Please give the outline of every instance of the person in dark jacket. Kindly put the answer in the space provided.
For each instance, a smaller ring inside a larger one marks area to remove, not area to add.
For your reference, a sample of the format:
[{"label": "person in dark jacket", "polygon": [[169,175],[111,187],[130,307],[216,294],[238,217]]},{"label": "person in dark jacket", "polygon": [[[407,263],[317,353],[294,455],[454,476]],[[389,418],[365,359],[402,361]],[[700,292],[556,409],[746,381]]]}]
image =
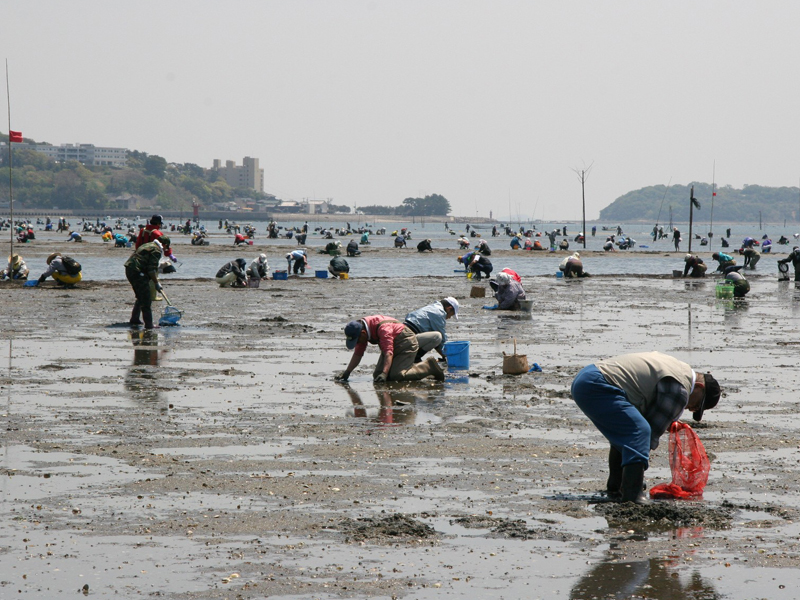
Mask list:
[{"label": "person in dark jacket", "polygon": [[777,261],[779,265],[783,265],[792,262],[794,269],[795,274],[794,281],[800,282],[800,247],[794,246],[792,251],[785,259],[781,259]]},{"label": "person in dark jacket", "polygon": [[676,226],[673,229],[673,241],[675,249],[675,251],[679,251],[680,249],[681,233]]},{"label": "person in dark jacket", "polygon": [[346,248],[346,252],[348,257],[352,257],[357,256],[361,254],[358,244],[354,239],[351,239],[348,244]]},{"label": "person in dark jacket", "polygon": [[487,241],[482,239],[478,243],[475,249],[476,251],[485,256],[491,256],[492,252],[489,246]]},{"label": "person in dark jacket", "polygon": [[338,278],[342,274],[349,273],[349,265],[345,258],[341,256],[334,256],[329,263],[328,270],[333,276]]},{"label": "person in dark jacket", "polygon": [[225,264],[216,274],[216,282],[222,287],[246,287],[247,283],[247,276],[246,272],[247,266],[247,261],[243,258],[238,258]]},{"label": "person in dark jacket", "polygon": [[566,258],[560,263],[559,268],[564,274],[564,278],[583,277],[588,277],[591,275],[584,271],[580,255],[577,251],[570,256]]},{"label": "person in dark jacket", "polygon": [[426,239],[421,241],[417,244],[417,248],[418,252],[424,252],[426,251],[433,252],[430,239]]},{"label": "person in dark jacket", "polygon": [[694,278],[700,278],[704,277],[707,270],[707,266],[702,259],[698,256],[687,254],[685,258],[685,264],[683,274],[684,277],[688,276]]},{"label": "person in dark jacket", "polygon": [[737,268],[742,268],[735,266],[728,267],[725,273],[725,281],[733,284],[734,287],[733,294],[735,298],[743,298],[750,290],[750,285],[746,278],[742,274],[738,272]]},{"label": "person in dark jacket", "polygon": [[168,237],[161,235],[154,241],[145,243],[138,247],[125,263],[126,276],[133,289],[136,298],[134,303],[129,322],[132,327],[137,327],[144,324],[145,329],[154,329],[151,305],[152,301],[150,282],[154,283],[156,291],[160,292],[162,288],[158,278],[158,266],[163,254],[169,252],[170,242]]},{"label": "person in dark jacket", "polygon": [[476,280],[480,280],[483,274],[488,278],[493,270],[493,266],[490,260],[486,257],[476,252],[471,252],[462,256],[458,257],[458,261],[466,267],[467,272],[473,273]]}]

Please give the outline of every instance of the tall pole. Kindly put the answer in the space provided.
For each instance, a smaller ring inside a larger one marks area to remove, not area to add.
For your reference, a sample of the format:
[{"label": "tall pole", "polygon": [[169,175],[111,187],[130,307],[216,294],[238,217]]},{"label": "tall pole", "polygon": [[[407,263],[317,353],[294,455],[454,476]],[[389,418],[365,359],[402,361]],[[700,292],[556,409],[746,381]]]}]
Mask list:
[{"label": "tall pole", "polygon": [[586,224],[585,201],[585,170],[581,170],[582,196],[582,225],[583,245],[584,251],[586,248]]},{"label": "tall pole", "polygon": [[699,202],[694,196],[694,188],[692,185],[690,192],[690,208],[689,231],[689,243],[688,252],[691,253],[692,238],[693,236],[692,232],[693,220],[693,210],[695,207],[699,209],[701,207]]},{"label": "tall pole", "polygon": [[583,248],[586,249],[586,237],[587,239],[586,230],[585,203],[585,182],[592,168],[593,163],[582,169],[572,169],[578,176],[581,182],[582,192],[582,222]]},{"label": "tall pole", "polygon": [[711,246],[713,241],[713,217],[714,201],[716,196],[715,183],[715,162],[714,160],[712,171],[712,190],[711,209],[709,230],[708,234],[709,242],[709,250],[711,250]]},{"label": "tall pole", "polygon": [[692,185],[690,192],[690,209],[689,230],[689,234],[688,253],[691,254],[692,244],[693,215],[694,201],[693,203],[694,197],[694,188]]},{"label": "tall pole", "polygon": [[[8,140],[9,180],[9,189],[10,233],[10,256],[14,256],[14,230],[13,207],[13,194],[12,165],[11,134],[10,90],[9,86],[8,65],[8,61],[6,58],[6,72],[7,94],[8,118]],[[9,257],[9,263],[12,261]]]}]

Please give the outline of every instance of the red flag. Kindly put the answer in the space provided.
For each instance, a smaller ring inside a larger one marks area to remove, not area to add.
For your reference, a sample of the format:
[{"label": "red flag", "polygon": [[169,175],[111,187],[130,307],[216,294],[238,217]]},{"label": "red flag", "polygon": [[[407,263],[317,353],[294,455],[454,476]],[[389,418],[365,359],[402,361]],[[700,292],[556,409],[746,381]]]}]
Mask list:
[{"label": "red flag", "polygon": [[9,142],[23,143],[23,137],[21,132],[13,131],[9,130]]}]

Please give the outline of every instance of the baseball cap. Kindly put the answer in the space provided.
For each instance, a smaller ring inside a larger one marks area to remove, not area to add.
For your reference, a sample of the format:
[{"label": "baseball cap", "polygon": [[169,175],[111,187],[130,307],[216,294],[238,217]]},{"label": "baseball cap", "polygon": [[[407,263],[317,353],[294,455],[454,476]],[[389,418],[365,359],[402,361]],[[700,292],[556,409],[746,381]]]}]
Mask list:
[{"label": "baseball cap", "polygon": [[699,410],[693,412],[693,419],[699,422],[702,418],[704,410],[713,408],[717,405],[721,395],[721,390],[719,385],[715,378],[709,373],[705,373],[704,376],[705,381],[704,394]]},{"label": "baseball cap", "polygon": [[358,342],[359,337],[363,328],[362,321],[355,320],[350,322],[345,326],[344,331],[346,338],[346,345],[347,349],[352,350],[354,349]]},{"label": "baseball cap", "polygon": [[162,215],[156,214],[152,215],[152,216],[150,220],[150,224],[153,225],[159,225],[163,223]]},{"label": "baseball cap", "polygon": [[459,303],[458,302],[454,297],[445,297],[444,300],[449,303],[452,307],[454,311],[454,317],[458,320]]}]

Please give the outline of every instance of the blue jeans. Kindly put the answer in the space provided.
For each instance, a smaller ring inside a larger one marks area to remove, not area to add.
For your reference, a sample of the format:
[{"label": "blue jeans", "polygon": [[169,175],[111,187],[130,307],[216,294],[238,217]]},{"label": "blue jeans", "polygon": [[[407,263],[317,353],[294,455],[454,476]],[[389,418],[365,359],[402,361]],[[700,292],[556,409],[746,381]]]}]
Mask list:
[{"label": "blue jeans", "polygon": [[646,469],[649,463],[651,428],[649,424],[635,406],[628,401],[625,391],[608,383],[595,365],[588,365],[582,369],[573,381],[571,391],[573,399],[582,411],[608,440],[612,446],[622,453],[622,466],[637,463],[644,463]]}]

